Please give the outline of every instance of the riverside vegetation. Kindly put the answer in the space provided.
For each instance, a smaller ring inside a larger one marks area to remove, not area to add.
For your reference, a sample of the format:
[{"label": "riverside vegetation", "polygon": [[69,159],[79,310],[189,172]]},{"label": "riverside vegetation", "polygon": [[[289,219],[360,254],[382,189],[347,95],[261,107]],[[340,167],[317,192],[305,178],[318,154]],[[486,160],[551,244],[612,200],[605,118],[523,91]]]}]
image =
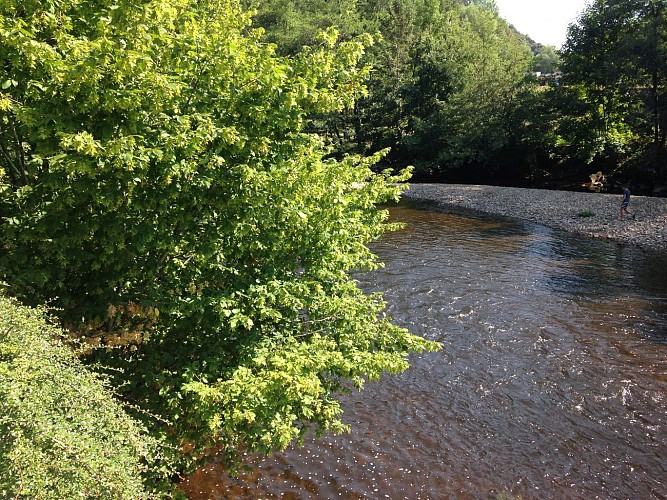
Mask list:
[{"label": "riverside vegetation", "polygon": [[[106,466],[105,439],[80,464],[78,475],[90,474],[90,482],[81,483],[76,495],[88,496],[99,490],[113,497],[173,494],[164,484],[206,458],[206,450],[216,446],[232,464],[241,449],[267,453],[313,433],[344,431],[336,393],[362,387],[365,381],[406,369],[408,353],[438,347],[393,324],[384,314],[381,296],[363,294],[347,271],[378,265],[366,244],[391,228],[378,204],[400,195],[395,183],[408,175],[375,174],[369,169],[381,156],[330,159],[321,137],[306,131],[307,116],[351,107],[368,69],[358,62],[370,37],[340,42],[334,29],[323,33],[317,46],[293,58],[278,57],[250,26],[250,18],[235,1],[73,2],[3,2],[0,6],[0,49],[10,81],[0,97],[4,151],[1,194],[0,266],[8,293],[31,307],[46,303],[78,348],[82,365],[103,375],[119,405],[137,424],[124,430],[115,423],[119,440],[130,440],[130,431],[161,444],[163,462],[142,469],[146,492],[134,495],[134,472],[124,487],[106,486],[96,471]],[[80,420],[88,415],[66,402],[46,412],[16,411],[7,398],[2,410],[20,419],[14,423],[3,420],[0,471],[2,497],[28,497],[42,484],[41,497],[63,498],[47,485],[62,480],[63,469],[40,466],[48,460],[40,452],[61,434],[45,432],[61,420],[74,422],[62,447],[47,447],[55,461],[78,456],[75,437],[89,432]],[[33,370],[20,370],[11,357],[0,386],[30,387]],[[12,344],[22,325],[21,308],[0,333],[1,344]],[[129,469],[142,456],[126,441],[127,460],[123,462]],[[46,477],[40,482],[24,472],[34,465]],[[45,387],[61,394],[68,384],[63,379]],[[83,378],[76,383],[95,386],[97,378]],[[22,362],[40,364],[40,358],[22,358]],[[46,421],[33,427],[32,418]]]},{"label": "riverside vegetation", "polygon": [[[313,433],[345,431],[337,396],[384,374],[406,370],[408,354],[439,347],[394,325],[385,314],[381,295],[365,295],[349,273],[379,265],[367,244],[393,228],[378,205],[399,198],[414,163],[416,175],[485,180],[530,180],[568,170],[614,170],[612,175],[664,181],[665,2],[594,1],[572,28],[560,63],[567,71],[560,85],[543,85],[530,75],[535,64],[555,66],[554,51],[535,46],[500,19],[492,0],[434,1],[160,0],[1,0],[0,9],[0,277],[4,281],[0,341],[0,434],[0,492],[7,497],[99,495],[120,498],[174,495],[173,483],[208,457],[206,451],[215,446],[232,468],[241,450],[269,453]],[[101,403],[108,432],[91,430],[87,407]],[[50,394],[49,402],[69,393],[71,399],[36,409],[31,388]],[[41,350],[25,356],[22,335]],[[115,482],[100,471],[127,470]],[[46,326],[42,311],[46,307],[55,326]],[[76,443],[79,437],[92,446],[82,451]]]}]

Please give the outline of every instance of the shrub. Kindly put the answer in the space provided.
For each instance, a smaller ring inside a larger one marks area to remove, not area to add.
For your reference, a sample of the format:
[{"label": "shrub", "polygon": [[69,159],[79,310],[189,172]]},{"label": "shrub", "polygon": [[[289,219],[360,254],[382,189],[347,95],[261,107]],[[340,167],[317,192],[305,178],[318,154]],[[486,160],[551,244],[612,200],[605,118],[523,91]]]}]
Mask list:
[{"label": "shrub", "polygon": [[6,297],[0,296],[0,498],[32,498],[53,499],[94,497],[131,499],[158,496],[147,491],[144,477],[148,477],[150,464],[155,462],[159,447],[134,420],[129,417],[111,395],[103,379],[83,368],[73,353],[62,341],[62,332],[48,323],[42,311],[21,306]]}]

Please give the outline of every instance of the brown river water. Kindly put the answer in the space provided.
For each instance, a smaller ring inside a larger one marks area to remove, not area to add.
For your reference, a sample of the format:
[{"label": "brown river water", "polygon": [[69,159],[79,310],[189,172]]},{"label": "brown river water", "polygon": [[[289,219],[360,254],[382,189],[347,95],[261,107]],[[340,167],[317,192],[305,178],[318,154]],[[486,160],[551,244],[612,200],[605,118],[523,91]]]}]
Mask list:
[{"label": "brown river water", "polygon": [[181,485],[191,499],[249,499],[272,498],[303,499],[494,499],[500,496],[528,499],[667,499],[667,255],[552,230],[539,225],[416,204],[391,207],[392,219],[406,222],[406,229],[390,234],[372,247],[386,268],[357,277],[366,291],[384,290],[390,316],[414,333],[442,342],[442,351],[412,356],[409,371],[368,385],[364,391],[344,397],[345,421],[352,425],[352,433],[307,441],[302,448],[292,448],[268,458],[248,457],[255,469],[236,478],[229,478],[218,464],[207,465]]}]

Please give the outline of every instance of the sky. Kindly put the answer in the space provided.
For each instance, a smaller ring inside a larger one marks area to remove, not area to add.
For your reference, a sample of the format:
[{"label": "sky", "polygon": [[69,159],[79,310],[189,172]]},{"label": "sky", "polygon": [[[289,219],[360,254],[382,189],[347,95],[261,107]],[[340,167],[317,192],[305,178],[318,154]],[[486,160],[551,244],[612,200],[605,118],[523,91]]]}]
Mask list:
[{"label": "sky", "polygon": [[546,45],[553,45],[559,49],[565,41],[568,25],[576,20],[579,13],[584,9],[588,2],[587,0],[495,0],[500,13],[500,16],[515,27],[519,32],[527,35],[536,42]]}]

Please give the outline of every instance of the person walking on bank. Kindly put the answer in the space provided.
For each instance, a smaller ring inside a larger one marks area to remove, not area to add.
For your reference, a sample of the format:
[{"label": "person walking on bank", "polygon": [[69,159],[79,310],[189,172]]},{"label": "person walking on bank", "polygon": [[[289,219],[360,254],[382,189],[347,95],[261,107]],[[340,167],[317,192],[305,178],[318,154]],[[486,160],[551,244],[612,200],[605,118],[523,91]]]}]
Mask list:
[{"label": "person walking on bank", "polygon": [[622,190],[623,192],[623,196],[620,209],[620,220],[624,220],[624,215],[629,215],[634,219],[636,214],[628,212],[628,205],[629,207],[631,193],[627,185],[623,185]]}]

